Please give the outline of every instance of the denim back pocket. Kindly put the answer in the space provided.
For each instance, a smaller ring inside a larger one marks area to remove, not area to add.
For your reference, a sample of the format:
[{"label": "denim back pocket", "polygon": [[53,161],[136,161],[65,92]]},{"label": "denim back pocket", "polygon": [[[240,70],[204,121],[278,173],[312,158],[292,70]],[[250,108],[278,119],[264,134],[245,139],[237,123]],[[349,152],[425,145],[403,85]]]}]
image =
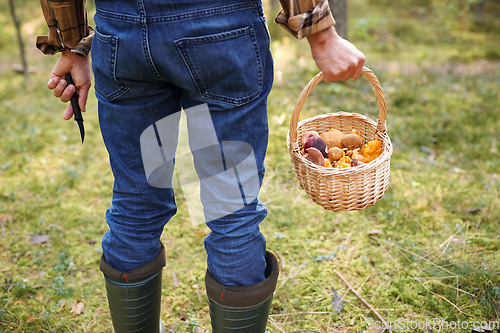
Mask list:
[{"label": "denim back pocket", "polygon": [[95,37],[92,42],[92,63],[95,79],[95,88],[96,92],[106,99],[111,101],[125,94],[130,88],[126,85],[119,83],[116,77],[116,67],[118,43],[118,37],[109,35],[105,35],[99,32],[96,26],[95,33]]},{"label": "denim back pocket", "polygon": [[253,27],[249,26],[242,28],[220,33],[196,37],[183,38],[175,41],[177,47],[201,96],[205,98],[220,101],[237,106],[247,103],[258,97],[262,90],[263,82],[262,63]]}]

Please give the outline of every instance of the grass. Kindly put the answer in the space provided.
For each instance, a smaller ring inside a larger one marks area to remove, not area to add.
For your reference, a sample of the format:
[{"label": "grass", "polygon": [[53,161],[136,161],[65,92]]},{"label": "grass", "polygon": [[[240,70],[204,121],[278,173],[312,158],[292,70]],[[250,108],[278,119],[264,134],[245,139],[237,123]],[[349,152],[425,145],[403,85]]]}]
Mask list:
[{"label": "grass", "polygon": [[[390,9],[359,0],[351,1],[352,41],[367,54],[367,65],[379,76],[388,104],[388,132],[394,145],[390,187],[380,202],[364,211],[333,213],[313,204],[295,181],[285,144],[292,109],[301,89],[317,71],[302,41],[293,40],[271,23],[277,77],[269,101],[270,141],[266,163],[267,172],[261,195],[270,212],[261,229],[268,241],[268,248],[280,258],[281,272],[268,326],[269,332],[362,332],[379,319],[351,292],[333,270],[339,271],[355,289],[398,332],[426,331],[426,327],[411,327],[422,323],[445,332],[455,332],[457,321],[470,323],[500,320],[500,234],[497,227],[500,217],[499,96],[500,70],[493,53],[500,38],[486,26],[462,31],[449,22],[434,31],[437,15],[410,15],[419,8]],[[95,98],[90,98],[86,120],[86,143],[80,144],[76,123],[61,120],[63,107],[44,86],[55,58],[41,56],[30,43],[28,61],[34,70],[27,83],[9,67],[19,61],[13,52],[14,34],[8,15],[0,15],[0,151],[0,332],[112,332],[102,275],[98,269],[101,236],[108,229],[103,215],[108,206],[113,182],[98,125]],[[167,267],[163,273],[162,319],[171,332],[207,332],[209,325],[208,309],[204,286],[205,257],[202,238],[208,233],[204,225],[192,225],[180,192],[178,214],[169,222],[162,237],[168,254]],[[320,84],[309,98],[300,118],[341,110],[355,112],[376,118],[377,112],[374,93],[365,79],[356,82]],[[44,31],[36,7],[24,4],[18,11],[29,41]],[[335,295],[343,298],[343,310],[331,306]],[[82,301],[86,309],[80,314],[71,312],[73,305]]]}]

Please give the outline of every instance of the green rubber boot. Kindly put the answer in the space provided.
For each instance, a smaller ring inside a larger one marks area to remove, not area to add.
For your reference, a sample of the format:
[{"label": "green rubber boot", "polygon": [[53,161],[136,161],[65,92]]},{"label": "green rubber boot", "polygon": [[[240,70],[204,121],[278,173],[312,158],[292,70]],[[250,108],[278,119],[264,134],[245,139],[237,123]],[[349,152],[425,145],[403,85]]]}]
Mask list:
[{"label": "green rubber boot", "polygon": [[215,280],[207,270],[205,278],[207,293],[209,300],[210,314],[213,333],[265,333],[270,308],[274,291],[276,287],[279,271],[278,262],[276,258],[271,252],[267,251],[266,256],[266,261],[267,265],[265,275],[267,279],[254,285],[237,287],[224,285]]},{"label": "green rubber boot", "polygon": [[162,269],[165,264],[165,254],[163,244],[161,250],[155,259],[150,263],[128,272],[122,272],[108,265],[105,260],[104,256],[101,256],[100,265],[100,269],[104,274],[110,312],[115,333],[126,333],[130,332],[139,333],[166,333],[165,328],[160,320],[161,296]]}]

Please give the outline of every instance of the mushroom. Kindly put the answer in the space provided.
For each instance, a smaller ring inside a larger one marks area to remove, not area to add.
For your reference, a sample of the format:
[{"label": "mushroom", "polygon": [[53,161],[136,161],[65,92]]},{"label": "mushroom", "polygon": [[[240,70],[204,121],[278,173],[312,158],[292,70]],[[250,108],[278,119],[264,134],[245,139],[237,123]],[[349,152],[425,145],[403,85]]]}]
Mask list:
[{"label": "mushroom", "polygon": [[315,164],[321,166],[325,166],[325,160],[322,153],[317,149],[313,147],[312,147],[305,149],[306,155],[305,153],[305,158]]},{"label": "mushroom", "polygon": [[325,142],[321,137],[317,136],[310,136],[306,141],[303,147],[306,150],[311,147],[313,147],[317,149],[322,153],[324,157],[327,157],[327,146]]},{"label": "mushroom", "polygon": [[345,135],[344,133],[336,129],[332,129],[330,130],[322,133],[320,136],[325,142],[328,148],[337,147],[341,149],[344,148],[343,139]]},{"label": "mushroom", "polygon": [[302,147],[304,147],[307,140],[308,139],[312,136],[318,136],[319,138],[319,134],[315,131],[307,131],[303,133],[301,137],[301,141]]},{"label": "mushroom", "polygon": [[361,132],[360,131],[356,129],[352,129],[351,132],[352,134],[356,134],[360,136],[361,136]]},{"label": "mushroom", "polygon": [[337,147],[333,147],[329,149],[328,150],[328,158],[333,162],[337,161],[344,156],[343,150]]},{"label": "mushroom", "polygon": [[364,155],[361,153],[360,152],[361,149],[354,149],[352,152],[352,159],[357,158],[359,162],[360,163],[364,162]]},{"label": "mushroom", "polygon": [[348,134],[343,137],[343,142],[344,146],[350,150],[355,150],[353,149],[361,148],[363,145],[363,140],[359,135],[351,133],[352,134]]}]

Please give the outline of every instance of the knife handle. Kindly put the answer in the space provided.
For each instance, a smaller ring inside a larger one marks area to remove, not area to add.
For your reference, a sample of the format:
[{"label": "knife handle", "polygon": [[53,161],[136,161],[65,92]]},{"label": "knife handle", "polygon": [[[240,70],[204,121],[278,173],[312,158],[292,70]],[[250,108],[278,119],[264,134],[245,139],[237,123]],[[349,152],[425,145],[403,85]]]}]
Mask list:
[{"label": "knife handle", "polygon": [[[74,120],[77,121],[83,121],[82,113],[78,102],[78,95],[76,91],[75,92],[71,97],[71,103],[73,110],[74,116]],[[67,81],[68,85],[72,84],[75,85],[76,90],[76,86],[74,83],[74,82],[70,73],[65,74],[65,80]]]}]

